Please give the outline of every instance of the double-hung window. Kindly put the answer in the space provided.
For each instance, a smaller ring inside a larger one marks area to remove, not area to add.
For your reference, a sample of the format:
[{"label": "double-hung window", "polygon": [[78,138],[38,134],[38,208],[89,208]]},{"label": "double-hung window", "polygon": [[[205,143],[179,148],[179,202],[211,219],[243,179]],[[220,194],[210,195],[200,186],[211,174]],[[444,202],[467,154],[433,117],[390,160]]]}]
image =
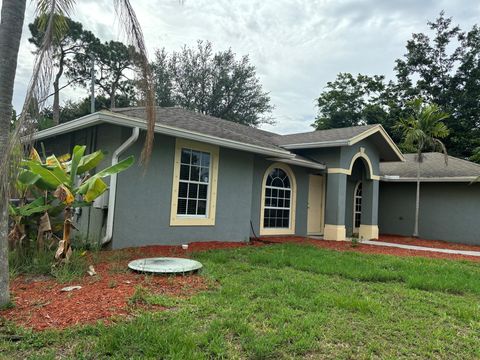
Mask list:
[{"label": "double-hung window", "polygon": [[216,194],[218,167],[218,147],[206,144],[181,139],[177,139],[176,143],[175,158],[170,225],[182,225],[189,226],[214,225],[215,221]]},{"label": "double-hung window", "polygon": [[198,216],[207,217],[207,207],[210,182],[210,161],[211,157],[210,153],[195,150],[188,148],[181,148],[181,160],[177,211],[177,215]]}]

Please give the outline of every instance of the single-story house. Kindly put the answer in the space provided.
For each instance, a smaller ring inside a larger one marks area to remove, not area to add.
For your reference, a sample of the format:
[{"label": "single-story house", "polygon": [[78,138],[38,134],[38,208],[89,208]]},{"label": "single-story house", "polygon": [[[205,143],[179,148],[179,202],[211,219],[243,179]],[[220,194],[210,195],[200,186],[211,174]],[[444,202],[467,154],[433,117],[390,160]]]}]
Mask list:
[{"label": "single-story house", "polygon": [[[110,189],[91,208],[77,209],[76,218],[81,236],[111,244],[113,248],[159,244],[181,244],[196,241],[246,241],[252,236],[287,235],[317,235],[329,240],[345,240],[356,232],[363,239],[378,239],[379,232],[409,235],[413,230],[413,187],[411,172],[414,162],[411,156],[404,156],[380,124],[283,135],[257,129],[176,107],[156,109],[156,121],[153,153],[147,167],[134,166],[110,179]],[[446,171],[436,173],[436,163],[422,179],[422,191],[420,235],[424,237],[480,244],[477,221],[480,207],[480,189],[478,185],[469,185],[469,180],[480,173],[480,166],[452,158]],[[146,115],[144,108],[122,108],[111,111],[102,111],[35,133],[37,144],[43,143],[47,153],[62,154],[71,150],[75,144],[85,144],[89,153],[99,149],[109,152],[103,167],[133,154],[139,160],[145,135]],[[437,159],[436,154],[429,154],[425,164]],[[453,182],[452,177],[462,178],[464,182]]]}]

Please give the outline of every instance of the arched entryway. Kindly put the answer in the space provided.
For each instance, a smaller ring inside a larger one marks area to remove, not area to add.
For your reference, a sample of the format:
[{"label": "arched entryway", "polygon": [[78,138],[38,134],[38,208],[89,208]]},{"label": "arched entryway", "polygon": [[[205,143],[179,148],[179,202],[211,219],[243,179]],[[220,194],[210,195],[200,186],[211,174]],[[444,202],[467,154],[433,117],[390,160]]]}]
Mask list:
[{"label": "arched entryway", "polygon": [[343,168],[329,168],[327,171],[327,191],[324,238],[328,240],[344,240],[351,237],[354,233],[361,239],[365,240],[378,238],[378,191],[379,185],[378,164],[372,162],[365,149],[360,148],[358,152],[353,155],[348,162],[344,161],[348,165]]},{"label": "arched entryway", "polygon": [[364,195],[365,187],[369,186],[369,180],[370,174],[368,165],[364,158],[360,157],[353,161],[351,174],[347,176],[346,202],[345,206],[346,216],[345,222],[347,236],[358,235],[360,231],[360,227],[363,222],[362,219],[362,215],[364,208]]}]

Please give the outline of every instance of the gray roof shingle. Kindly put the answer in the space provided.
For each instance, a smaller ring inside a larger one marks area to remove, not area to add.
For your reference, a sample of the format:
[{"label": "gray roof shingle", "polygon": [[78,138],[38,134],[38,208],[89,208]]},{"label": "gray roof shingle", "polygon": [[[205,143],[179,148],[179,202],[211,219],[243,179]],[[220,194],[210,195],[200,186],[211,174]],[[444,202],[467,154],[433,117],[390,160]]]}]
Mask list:
[{"label": "gray roof shingle", "polygon": [[372,125],[366,125],[342,128],[323,130],[314,131],[280,136],[276,140],[277,144],[282,146],[294,144],[299,144],[323,142],[342,141],[342,140],[347,141],[352,138],[366,131],[373,127],[378,126],[376,123]]},{"label": "gray roof shingle", "polygon": [[[272,140],[279,135],[265,131],[207,115],[177,107],[156,107],[156,122],[165,125],[190,131],[204,134],[230,140],[237,141],[249,144],[279,150],[283,150]],[[133,108],[120,108],[114,109],[111,111],[128,116],[142,119],[146,119],[146,112],[144,107],[137,107]]]},{"label": "gray roof shingle", "polygon": [[[424,153],[424,158],[420,168],[421,178],[432,180],[438,178],[472,178],[480,176],[480,165],[469,161],[450,156],[448,156],[448,165],[445,164],[444,154],[436,152]],[[417,167],[416,154],[404,154],[405,162],[380,163],[380,172],[381,176],[393,177],[398,176],[402,179],[415,179],[417,175]]]},{"label": "gray roof shingle", "polygon": [[[170,127],[227,140],[239,142],[243,144],[261,147],[267,149],[288,153],[288,149],[296,149],[298,144],[298,148],[302,148],[301,144],[307,145],[312,143],[316,146],[339,146],[350,145],[349,141],[355,137],[375,127],[381,130],[381,126],[376,124],[318,131],[286,135],[282,135],[251,127],[178,107],[156,107],[156,122]],[[402,158],[401,154],[393,143],[385,140],[382,135],[376,134],[371,138],[381,149],[382,161],[395,161]],[[115,108],[112,112],[144,120],[146,119],[146,111],[144,107]],[[290,147],[291,143],[296,145]]]}]

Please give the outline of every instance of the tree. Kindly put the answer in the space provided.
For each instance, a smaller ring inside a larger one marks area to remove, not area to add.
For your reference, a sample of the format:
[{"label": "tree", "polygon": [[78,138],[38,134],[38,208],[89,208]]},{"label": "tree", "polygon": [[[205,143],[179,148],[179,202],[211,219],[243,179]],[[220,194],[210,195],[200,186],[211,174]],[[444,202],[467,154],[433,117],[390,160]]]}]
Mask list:
[{"label": "tree", "polygon": [[430,101],[436,103],[445,111],[452,115],[444,121],[450,130],[451,136],[445,141],[450,153],[463,158],[468,158],[480,144],[480,33],[477,25],[467,32],[462,31],[459,26],[454,26],[451,18],[446,17],[443,10],[436,20],[428,23],[430,30],[434,33],[432,37],[421,33],[413,34],[407,45],[407,52],[402,59],[397,60],[395,69],[397,73],[398,86],[404,98],[416,96],[421,96]]},{"label": "tree", "polygon": [[[11,106],[16,68],[25,10],[26,0],[3,0],[2,4],[0,30],[0,155],[7,153],[10,133],[12,110]],[[0,180],[0,307],[10,302],[9,287],[8,246],[7,238],[8,232],[8,223],[7,202],[9,189],[7,178],[9,174],[4,170],[0,175],[2,178]],[[9,165],[3,161],[1,163],[2,168]]]},{"label": "tree", "polygon": [[[133,155],[90,176],[89,171],[97,167],[104,157],[104,153],[100,150],[85,156],[86,145],[78,145],[73,148],[72,155],[61,158],[51,155],[43,161],[34,148],[30,158],[21,162],[21,169],[18,176],[18,181],[25,186],[35,188],[44,193],[33,201],[36,205],[32,210],[31,203],[24,206],[29,208],[29,212],[35,211],[45,213],[48,220],[48,212],[52,208],[60,208],[64,214],[63,229],[63,238],[59,243],[55,258],[61,262],[68,262],[72,252],[71,245],[71,232],[73,221],[73,208],[90,206],[92,202],[106,191],[108,186],[102,179],[127,169],[134,163]],[[13,211],[14,215],[21,214],[22,207]],[[59,200],[55,206],[54,199]],[[79,183],[77,177],[82,177]]]},{"label": "tree", "polygon": [[[51,83],[50,69],[53,62],[52,53],[52,44],[55,31],[61,31],[65,24],[62,19],[72,10],[75,0],[36,0],[37,12],[40,16],[45,15],[45,32],[41,48],[37,51],[32,77],[26,95],[24,105],[13,131],[10,130],[12,109],[11,104],[20,41],[25,12],[26,0],[3,0],[2,4],[0,26],[0,307],[9,302],[9,279],[7,246],[9,189],[12,176],[19,169],[14,155],[19,153],[21,140],[27,141],[32,132],[28,126],[27,116],[33,99],[40,99],[41,108]],[[129,0],[114,0],[116,11],[125,30],[128,40],[141,55],[139,76],[141,80],[141,87],[147,110],[147,132],[146,139],[142,153],[142,161],[146,164],[152,152],[155,121],[155,111],[152,78],[141,29]]]},{"label": "tree", "polygon": [[[60,80],[66,68],[72,66],[73,57],[82,54],[88,56],[90,48],[100,42],[92,32],[83,29],[83,24],[73,21],[70,18],[64,17],[66,26],[61,32],[57,32],[53,40],[52,46],[54,65],[57,71],[54,77],[53,86],[53,95],[52,116],[53,124],[56,125],[60,123]],[[33,23],[29,24],[29,28],[32,36],[28,41],[34,44],[38,49],[41,47],[45,31],[44,25],[46,21],[38,16]]]},{"label": "tree", "polygon": [[[68,100],[60,107],[60,117],[63,123],[71,121],[91,113],[91,99],[89,96],[78,101]],[[53,119],[53,111],[51,107],[46,107],[37,115],[36,122],[36,129],[41,130],[54,126]],[[105,109],[110,109],[111,102],[110,98],[100,95],[95,97],[95,109],[98,111]],[[117,93],[115,101],[116,106],[123,107],[127,107],[132,105],[131,99]]]},{"label": "tree", "polygon": [[395,131],[395,124],[399,118],[408,116],[407,102],[419,97],[437,104],[444,111],[451,114],[445,122],[450,131],[450,136],[444,140],[451,154],[468,159],[480,145],[480,28],[475,25],[467,32],[452,24],[452,19],[447,17],[442,11],[436,20],[428,23],[430,29],[429,33],[414,33],[406,45],[406,54],[396,61],[394,69],[397,78],[387,83],[382,75],[359,75],[355,77],[349,74],[339,74],[334,82],[329,82],[317,100],[318,114],[314,127],[318,129],[346,126],[377,122],[383,125],[397,143],[401,141],[400,136]]},{"label": "tree", "polygon": [[396,127],[402,133],[404,142],[406,146],[414,149],[416,154],[417,168],[416,193],[415,220],[413,236],[418,238],[419,218],[420,192],[420,184],[421,164],[423,160],[423,152],[428,149],[441,150],[445,156],[445,163],[448,164],[448,159],[446,147],[440,139],[446,138],[449,133],[447,126],[442,122],[450,116],[441,110],[439,106],[435,104],[424,104],[422,99],[418,98],[409,103],[412,111],[412,115],[405,119],[400,119]]},{"label": "tree", "polygon": [[110,41],[102,44],[100,43],[94,45],[89,48],[89,53],[80,53],[75,56],[66,75],[76,83],[86,88],[90,88],[90,78],[92,62],[92,57],[95,63],[94,67],[95,71],[95,85],[99,87],[103,96],[110,97],[110,108],[116,108],[116,99],[119,94],[134,101],[136,95],[135,82],[132,77],[137,70],[139,62],[139,56],[135,53],[135,49],[117,41]]},{"label": "tree", "polygon": [[382,124],[384,127],[396,141],[400,140],[394,126],[398,119],[405,111],[405,106],[398,98],[395,86],[392,81],[386,82],[384,76],[375,75],[371,76],[360,74],[356,76],[349,73],[339,73],[333,82],[328,82],[326,88],[316,100],[318,111],[315,121],[312,125],[316,130],[323,130],[333,128],[346,127],[370,124]]},{"label": "tree", "polygon": [[253,126],[258,126],[263,123],[273,123],[269,115],[273,108],[268,93],[264,92],[256,73],[255,67],[251,65],[248,56],[244,56],[238,61],[234,52],[230,49],[220,52],[214,53],[210,42],[197,41],[197,48],[188,48],[184,46],[181,51],[168,55],[163,49],[156,52],[156,58],[152,66],[154,72],[156,97],[157,103],[163,106],[178,106],[235,122]]}]

